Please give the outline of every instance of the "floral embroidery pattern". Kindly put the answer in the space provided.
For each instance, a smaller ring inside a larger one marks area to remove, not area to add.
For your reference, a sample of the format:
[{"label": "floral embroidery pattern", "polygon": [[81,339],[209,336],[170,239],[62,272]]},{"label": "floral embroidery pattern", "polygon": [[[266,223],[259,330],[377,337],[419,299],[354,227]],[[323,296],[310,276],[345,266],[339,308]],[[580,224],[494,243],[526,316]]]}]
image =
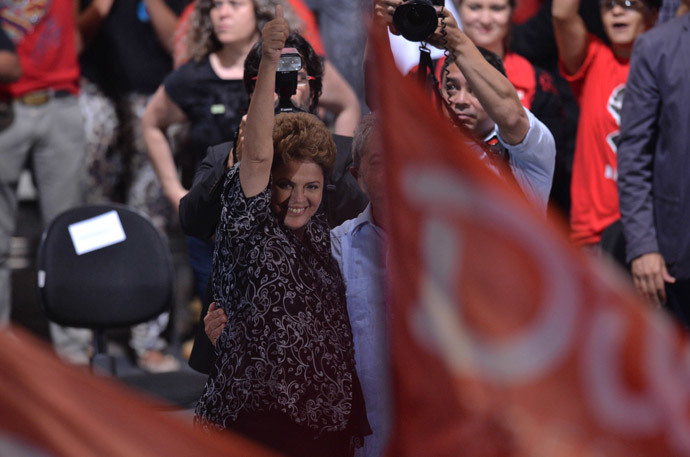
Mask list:
[{"label": "floral embroidery pattern", "polygon": [[196,411],[196,422],[204,427],[225,428],[243,411],[272,411],[287,415],[296,423],[320,432],[345,430],[353,408],[354,353],[351,330],[346,308],[344,284],[338,268],[330,253],[330,235],[324,214],[318,214],[309,221],[302,241],[276,219],[270,209],[270,186],[256,197],[245,198],[239,184],[239,163],[228,172],[220,224],[217,231],[213,284],[215,299],[228,315],[228,323],[216,344],[217,360]]}]

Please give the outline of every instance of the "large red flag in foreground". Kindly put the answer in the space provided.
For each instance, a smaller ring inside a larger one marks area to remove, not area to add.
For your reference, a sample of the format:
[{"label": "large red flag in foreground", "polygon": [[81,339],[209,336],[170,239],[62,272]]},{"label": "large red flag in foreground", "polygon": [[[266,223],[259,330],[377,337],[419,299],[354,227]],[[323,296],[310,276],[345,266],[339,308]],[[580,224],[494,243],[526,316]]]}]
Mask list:
[{"label": "large red flag in foreground", "polygon": [[277,455],[230,433],[210,434],[202,432],[176,418],[164,415],[160,410],[161,404],[126,390],[111,380],[96,377],[61,362],[35,338],[17,329],[12,332],[0,330],[0,457],[30,456],[97,457],[192,457],[198,456],[277,457]]},{"label": "large red flag in foreground", "polygon": [[373,44],[378,71],[375,77],[387,169],[391,287],[392,342],[395,418],[388,456],[537,456],[560,457],[581,456],[634,457],[690,455],[690,356],[680,333],[671,323],[637,303],[623,280],[594,265],[568,245],[565,237],[522,199],[517,191],[490,174],[467,150],[458,135],[430,105],[425,96],[395,69],[386,41],[374,32]]}]

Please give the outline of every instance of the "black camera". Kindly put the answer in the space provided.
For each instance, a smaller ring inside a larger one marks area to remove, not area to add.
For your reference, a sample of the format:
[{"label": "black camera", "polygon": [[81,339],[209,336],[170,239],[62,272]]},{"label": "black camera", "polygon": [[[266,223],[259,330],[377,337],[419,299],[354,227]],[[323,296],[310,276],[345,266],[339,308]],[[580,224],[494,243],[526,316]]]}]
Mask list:
[{"label": "black camera", "polygon": [[275,90],[279,98],[279,103],[276,112],[288,112],[297,111],[292,102],[291,98],[296,92],[298,84],[298,73],[302,66],[302,57],[297,53],[282,53],[279,59],[276,76]]},{"label": "black camera", "polygon": [[394,13],[393,18],[394,25],[404,38],[410,41],[424,41],[430,37],[437,28],[438,20],[438,14],[433,6],[444,6],[444,0],[407,0],[397,7]]}]

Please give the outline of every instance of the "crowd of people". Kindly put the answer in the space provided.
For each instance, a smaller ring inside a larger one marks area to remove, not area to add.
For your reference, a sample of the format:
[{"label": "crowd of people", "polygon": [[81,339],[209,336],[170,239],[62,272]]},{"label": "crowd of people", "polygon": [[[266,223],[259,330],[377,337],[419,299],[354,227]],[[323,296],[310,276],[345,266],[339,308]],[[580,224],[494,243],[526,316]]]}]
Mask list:
[{"label": "crowd of people", "polygon": [[[210,376],[196,408],[195,424],[205,430],[233,430],[289,455],[382,456],[391,424],[390,376],[387,355],[385,288],[387,226],[382,181],[385,161],[377,129],[382,120],[366,93],[365,22],[400,33],[394,15],[404,0],[337,3],[315,0],[55,0],[38,5],[2,4],[0,13],[0,325],[11,320],[9,248],[16,221],[18,180],[23,168],[31,167],[44,224],[68,208],[88,202],[122,202],[145,211],[162,231],[175,230],[178,223],[186,236],[196,295],[204,302],[188,364]],[[690,192],[685,176],[690,174],[689,99],[690,0],[601,0],[597,3],[567,0],[452,0],[453,11],[436,5],[437,27],[423,41],[445,51],[440,59],[413,69],[411,75],[434,83],[431,94],[453,127],[471,138],[478,158],[547,216],[568,219],[572,244],[594,256],[613,255],[645,301],[666,309],[685,327],[690,329],[690,239],[683,223],[690,219]],[[165,352],[167,313],[131,329],[131,344],[141,366],[151,372],[179,369],[179,361]],[[70,363],[87,363],[92,338],[89,331],[50,324],[55,351]],[[356,10],[355,26],[343,28],[332,15],[341,9],[345,23]],[[532,4],[531,13],[515,20],[514,11]]]}]

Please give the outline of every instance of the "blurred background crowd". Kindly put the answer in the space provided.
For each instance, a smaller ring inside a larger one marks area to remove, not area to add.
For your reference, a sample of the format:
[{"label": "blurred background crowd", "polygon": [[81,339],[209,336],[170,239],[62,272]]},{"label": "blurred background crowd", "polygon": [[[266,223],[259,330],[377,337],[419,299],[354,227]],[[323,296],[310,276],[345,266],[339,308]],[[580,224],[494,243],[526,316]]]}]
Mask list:
[{"label": "blurred background crowd", "polygon": [[[65,209],[86,203],[120,202],[144,211],[168,237],[177,273],[177,302],[171,314],[166,313],[119,336],[120,342],[142,369],[155,372],[179,370],[189,355],[211,269],[213,241],[185,236],[179,225],[179,203],[192,184],[194,174],[211,146],[234,140],[249,103],[244,61],[279,3],[284,5],[291,30],[301,33],[324,64],[323,84],[316,111],[334,134],[351,137],[362,116],[368,112],[364,66],[367,32],[374,5],[367,0],[2,0],[0,12],[0,322],[24,325],[53,343],[60,357],[75,364],[86,364],[92,351],[89,331],[48,324],[36,305],[33,257],[42,227]],[[610,252],[623,266],[629,261],[621,250],[616,157],[617,139],[632,45],[639,34],[686,12],[689,4],[675,0],[446,0],[446,5],[472,42],[499,55],[522,104],[549,128],[556,142],[556,160],[548,207],[548,215],[568,221],[572,242],[590,252]],[[419,45],[394,34],[389,35],[399,69],[406,74],[419,63]],[[431,50],[440,76],[444,51]]]}]

